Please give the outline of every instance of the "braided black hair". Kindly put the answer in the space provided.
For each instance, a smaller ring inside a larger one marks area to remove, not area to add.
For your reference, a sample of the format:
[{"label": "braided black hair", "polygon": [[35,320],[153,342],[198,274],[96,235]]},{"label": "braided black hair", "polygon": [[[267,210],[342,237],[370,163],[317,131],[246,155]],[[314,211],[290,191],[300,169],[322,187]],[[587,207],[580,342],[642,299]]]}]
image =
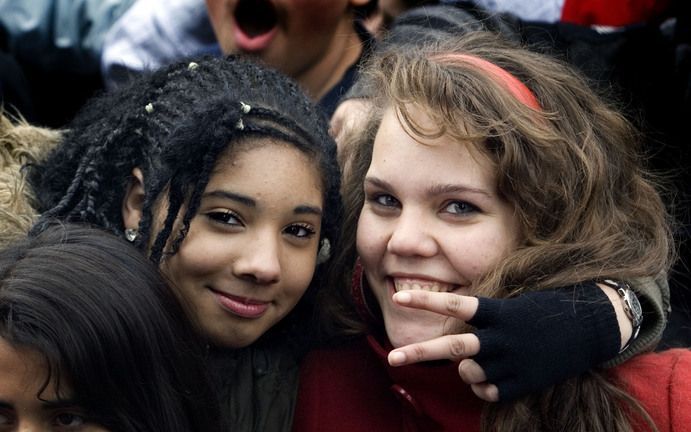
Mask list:
[{"label": "braided black hair", "polygon": [[[122,204],[133,169],[138,166],[143,172],[145,195],[136,245],[143,250],[150,244],[149,257],[158,264],[165,254],[175,254],[198,208],[201,197],[220,154],[254,137],[266,137],[291,143],[313,160],[322,177],[324,205],[321,236],[336,245],[340,221],[341,207],[339,193],[340,175],[336,159],[336,147],[328,132],[328,122],[294,82],[280,73],[249,61],[232,56],[224,59],[208,57],[177,63],[135,80],[125,87],[91,100],[71,123],[62,143],[52,151],[44,162],[30,168],[29,181],[34,190],[42,216],[33,231],[40,231],[43,224],[53,219],[91,223],[123,236]],[[162,197],[168,202],[168,211],[162,229],[153,233],[154,207]],[[312,293],[321,277],[318,269],[308,293]],[[180,215],[182,223],[175,225]]]},{"label": "braided black hair", "polygon": [[[322,175],[325,207],[322,235],[334,241],[339,221],[340,203],[338,196],[339,174],[335,157],[335,145],[329,136],[326,120],[297,86],[282,74],[259,65],[232,56],[224,59],[210,57],[177,63],[134,81],[126,87],[91,100],[70,125],[62,143],[43,162],[30,169],[29,181],[37,196],[39,209],[43,216],[38,223],[56,218],[95,224],[122,236],[124,229],[121,207],[133,168],[140,167],[145,179],[145,200],[137,244],[143,248],[154,235],[150,256],[157,263],[162,257],[164,248],[173,235],[173,254],[184,237],[219,155],[247,137],[269,137],[291,143],[315,161]],[[169,207],[163,228],[157,233],[152,233],[152,208],[166,190]],[[186,207],[181,230],[173,234],[174,223],[184,203]]]}]

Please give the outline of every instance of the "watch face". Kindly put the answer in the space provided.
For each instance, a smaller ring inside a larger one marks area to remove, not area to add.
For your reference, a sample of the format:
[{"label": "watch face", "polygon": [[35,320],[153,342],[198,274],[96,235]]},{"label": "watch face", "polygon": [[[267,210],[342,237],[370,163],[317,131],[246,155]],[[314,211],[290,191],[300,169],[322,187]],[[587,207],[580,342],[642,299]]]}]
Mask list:
[{"label": "watch face", "polygon": [[627,288],[626,291],[625,300],[631,311],[633,323],[634,328],[640,326],[642,319],[642,308],[640,303],[637,297],[633,291]]}]

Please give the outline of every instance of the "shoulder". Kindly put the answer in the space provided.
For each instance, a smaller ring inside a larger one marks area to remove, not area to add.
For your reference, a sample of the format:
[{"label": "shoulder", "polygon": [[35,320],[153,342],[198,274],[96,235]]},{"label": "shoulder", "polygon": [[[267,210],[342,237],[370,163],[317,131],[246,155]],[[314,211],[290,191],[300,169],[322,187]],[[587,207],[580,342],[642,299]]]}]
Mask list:
[{"label": "shoulder", "polygon": [[673,378],[691,379],[691,350],[687,349],[677,348],[654,353],[649,353],[636,356],[615,369],[615,373],[621,378],[627,381],[638,382],[643,380],[643,378],[654,378],[671,380]]},{"label": "shoulder", "polygon": [[673,349],[661,352],[639,355],[626,362],[613,370],[614,375],[624,386],[629,393],[640,402],[658,426],[659,430],[678,431],[685,430],[691,422],[691,366],[691,350],[685,349]]}]

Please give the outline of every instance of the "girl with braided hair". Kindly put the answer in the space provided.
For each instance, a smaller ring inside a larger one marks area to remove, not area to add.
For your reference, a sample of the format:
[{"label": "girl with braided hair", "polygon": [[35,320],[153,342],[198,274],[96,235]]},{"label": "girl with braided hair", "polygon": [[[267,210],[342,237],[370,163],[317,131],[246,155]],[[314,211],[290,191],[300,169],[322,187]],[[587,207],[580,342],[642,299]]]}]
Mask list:
[{"label": "girl with braided hair", "polygon": [[40,218],[33,230],[40,231],[45,221],[57,219],[95,224],[131,241],[158,264],[192,314],[196,326],[209,348],[209,361],[220,395],[223,414],[229,418],[231,430],[284,430],[290,427],[297,384],[297,364],[309,335],[312,293],[320,283],[321,261],[328,259],[330,246],[335,244],[340,219],[339,178],[335,145],[328,134],[327,123],[295,84],[279,73],[240,59],[207,58],[172,65],[91,101],[71,124],[61,143],[29,172],[29,180],[39,203]]},{"label": "girl with braided hair", "polygon": [[[372,87],[373,102],[367,127],[351,132],[349,168],[343,179],[345,216],[341,248],[335,258],[336,266],[353,268],[323,292],[331,329],[339,332],[333,344],[311,352],[303,361],[294,431],[323,431],[683,431],[691,424],[691,353],[686,348],[636,356],[612,369],[591,366],[607,359],[581,338],[586,334],[603,339],[614,324],[606,322],[613,313],[604,290],[587,286],[595,281],[616,286],[628,306],[627,287],[619,281],[667,273],[674,258],[670,221],[653,176],[643,167],[636,145],[637,134],[625,118],[595,95],[584,79],[560,62],[505,41],[492,34],[480,32],[417,48],[385,51],[374,57],[364,73]],[[488,404],[476,396],[486,396],[484,382],[497,383],[500,403]],[[535,386],[527,392],[516,393],[516,377]],[[524,356],[505,357],[517,344],[524,349]]]}]

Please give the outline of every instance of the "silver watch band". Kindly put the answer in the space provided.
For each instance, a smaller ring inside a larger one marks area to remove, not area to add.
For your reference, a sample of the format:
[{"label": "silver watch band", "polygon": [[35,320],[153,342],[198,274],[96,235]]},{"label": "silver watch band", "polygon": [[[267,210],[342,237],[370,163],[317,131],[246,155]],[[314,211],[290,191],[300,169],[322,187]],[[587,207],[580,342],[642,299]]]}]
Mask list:
[{"label": "silver watch band", "polygon": [[625,351],[637,337],[640,331],[643,319],[642,308],[640,303],[635,293],[627,283],[610,279],[605,279],[597,281],[603,284],[615,289],[621,298],[623,303],[624,310],[632,325],[632,335],[619,352]]}]

